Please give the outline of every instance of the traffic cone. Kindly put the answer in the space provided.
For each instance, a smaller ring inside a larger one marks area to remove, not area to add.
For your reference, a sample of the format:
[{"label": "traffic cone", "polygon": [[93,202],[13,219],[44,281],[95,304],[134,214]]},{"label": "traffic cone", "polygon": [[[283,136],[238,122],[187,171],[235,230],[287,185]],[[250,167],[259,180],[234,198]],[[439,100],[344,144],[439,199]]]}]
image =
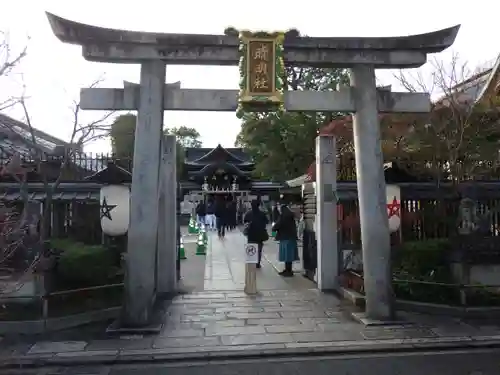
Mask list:
[{"label": "traffic cone", "polygon": [[189,221],[188,228],[188,232],[191,234],[196,233],[196,227],[195,229],[196,224],[195,220],[193,216],[191,216]]},{"label": "traffic cone", "polygon": [[203,240],[205,247],[208,245],[208,236],[206,230],[206,228],[204,224],[202,224],[201,231],[202,237],[203,235]]},{"label": "traffic cone", "polygon": [[179,259],[183,260],[186,259],[185,249],[184,246],[183,239],[181,236],[180,240],[179,253]]},{"label": "traffic cone", "polygon": [[202,233],[200,233],[198,237],[197,245],[196,250],[196,255],[206,255],[206,247]]}]

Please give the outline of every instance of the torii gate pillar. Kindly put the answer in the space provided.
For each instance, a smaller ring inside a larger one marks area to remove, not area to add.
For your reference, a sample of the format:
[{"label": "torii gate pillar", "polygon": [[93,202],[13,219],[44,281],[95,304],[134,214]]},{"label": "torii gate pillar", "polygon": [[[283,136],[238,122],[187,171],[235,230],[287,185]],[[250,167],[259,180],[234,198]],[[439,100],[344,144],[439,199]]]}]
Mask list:
[{"label": "torii gate pillar", "polygon": [[130,206],[130,220],[126,258],[125,301],[121,324],[128,326],[144,326],[149,323],[152,307],[155,301],[157,277],[157,253],[158,245],[164,246],[158,243],[159,216],[158,201],[160,194],[160,181],[163,123],[163,96],[165,83],[166,67],[163,61],[158,60],[141,63],[139,104],[135,137]]},{"label": "torii gate pillar", "polygon": [[366,305],[366,314],[370,319],[385,320],[393,320],[393,308],[390,235],[388,225],[386,189],[385,179],[383,171],[383,157],[381,147],[381,136],[378,115],[375,70],[372,66],[359,65],[351,68],[351,81],[356,109],[353,115],[353,131],[355,151],[356,170],[363,260],[363,274]]}]

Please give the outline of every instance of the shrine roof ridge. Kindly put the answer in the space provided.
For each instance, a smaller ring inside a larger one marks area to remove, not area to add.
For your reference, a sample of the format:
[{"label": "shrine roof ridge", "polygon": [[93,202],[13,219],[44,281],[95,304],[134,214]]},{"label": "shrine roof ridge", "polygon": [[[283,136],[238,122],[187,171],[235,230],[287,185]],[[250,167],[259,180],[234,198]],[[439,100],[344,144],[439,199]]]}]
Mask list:
[{"label": "shrine roof ridge", "polygon": [[[55,36],[63,42],[73,44],[82,45],[117,44],[125,46],[151,46],[160,47],[164,46],[205,47],[238,47],[240,42],[237,36],[219,35],[159,33],[134,31],[98,27],[65,19],[48,12],[46,13]],[[457,25],[448,28],[428,33],[407,36],[389,37],[306,37],[286,36],[284,42],[284,47],[299,50],[321,49],[332,50],[391,50],[410,51],[415,50],[428,53],[440,52],[452,45],[461,25]]]}]

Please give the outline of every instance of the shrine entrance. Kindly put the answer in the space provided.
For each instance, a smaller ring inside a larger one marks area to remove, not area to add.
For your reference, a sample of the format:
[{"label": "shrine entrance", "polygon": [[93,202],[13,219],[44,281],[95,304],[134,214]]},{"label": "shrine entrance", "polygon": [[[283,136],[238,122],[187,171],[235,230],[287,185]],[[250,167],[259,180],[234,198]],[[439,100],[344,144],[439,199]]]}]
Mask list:
[{"label": "shrine entrance", "polygon": [[219,200],[232,201],[236,203],[236,217],[240,218],[252,199],[259,198],[266,201],[270,195],[277,195],[281,184],[253,181],[251,174],[255,168],[255,164],[249,155],[242,148],[226,148],[219,144],[214,148],[186,148],[181,185],[186,186],[182,193],[184,206],[191,208],[190,215],[198,202],[202,201],[206,202]]},{"label": "shrine entrance", "polygon": [[[151,33],[101,28],[78,23],[48,14],[53,33],[63,42],[82,45],[84,59],[100,62],[141,64],[140,85],[127,85],[122,89],[89,88],[81,91],[81,108],[92,110],[138,110],[130,206],[130,223],[128,232],[126,292],[123,319],[124,325],[141,326],[149,323],[157,291],[172,292],[177,287],[170,282],[158,282],[154,277],[156,266],[175,274],[175,265],[171,264],[177,253],[175,243],[164,244],[158,241],[160,232],[167,228],[169,232],[176,226],[176,213],[171,204],[176,198],[176,188],[161,176],[172,176],[171,171],[175,166],[175,147],[164,146],[163,131],[163,115],[165,110],[198,111],[235,111],[239,117],[250,111],[352,112],[363,251],[366,315],[375,319],[393,319],[389,233],[379,126],[379,112],[429,112],[430,100],[428,93],[397,93],[376,88],[375,69],[415,68],[425,64],[428,54],[443,51],[455,41],[459,26],[426,34],[403,37],[367,38],[301,37],[297,30],[270,33],[229,30],[227,35],[196,35]],[[336,154],[334,137],[319,136],[316,145],[316,188],[318,256],[318,285],[321,290],[336,289],[338,285],[338,260],[336,222]],[[166,65],[240,65],[240,90],[181,89],[178,84],[166,85]],[[285,64],[292,67],[299,66],[324,68],[341,67],[350,69],[351,78],[350,87],[339,87],[337,91],[284,91]],[[159,207],[157,198],[163,194],[168,203]],[[160,264],[156,263],[159,258],[166,260]]]}]

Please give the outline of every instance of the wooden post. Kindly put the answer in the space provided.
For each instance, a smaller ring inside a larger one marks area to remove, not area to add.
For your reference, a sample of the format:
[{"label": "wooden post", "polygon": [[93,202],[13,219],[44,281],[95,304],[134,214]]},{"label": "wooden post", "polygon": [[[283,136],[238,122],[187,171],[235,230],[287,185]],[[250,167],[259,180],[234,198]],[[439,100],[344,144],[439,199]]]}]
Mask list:
[{"label": "wooden post", "polygon": [[258,245],[253,243],[249,243],[245,245],[245,281],[244,292],[249,295],[253,295],[257,294],[256,271],[256,265],[258,261]]},{"label": "wooden post", "polygon": [[245,267],[245,284],[244,291],[246,294],[253,295],[257,294],[256,272],[257,268],[255,263],[247,263]]}]

